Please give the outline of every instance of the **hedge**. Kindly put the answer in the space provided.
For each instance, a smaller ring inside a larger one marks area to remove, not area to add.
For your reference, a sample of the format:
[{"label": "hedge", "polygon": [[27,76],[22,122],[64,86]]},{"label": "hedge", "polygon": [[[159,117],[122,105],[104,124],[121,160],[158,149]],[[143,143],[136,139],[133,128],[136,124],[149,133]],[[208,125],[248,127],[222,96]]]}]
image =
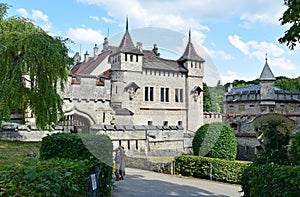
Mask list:
[{"label": "hedge", "polygon": [[250,162],[234,161],[225,160],[221,159],[214,158],[210,158],[199,156],[180,156],[175,158],[175,169],[176,173],[186,176],[192,176],[197,178],[210,179],[210,165],[212,165],[212,179],[218,181],[226,182],[231,183],[235,183],[239,184],[241,181],[241,176],[243,172],[250,164]]},{"label": "hedge", "polygon": [[291,151],[293,161],[296,165],[300,165],[300,132],[299,130],[296,134],[294,139],[292,140]]},{"label": "hedge", "polygon": [[242,189],[244,193],[244,197],[248,197],[252,196],[259,197],[299,197],[300,185],[300,166],[291,166],[279,165],[272,163],[264,165],[252,165],[245,170],[242,176]]},{"label": "hedge", "polygon": [[87,189],[86,185],[87,181],[87,176],[90,172],[90,167],[86,161],[81,160],[77,161],[68,159],[54,159],[43,161],[35,159],[28,159],[22,166],[16,165],[7,165],[1,169],[0,178],[0,196],[64,196],[68,197],[79,196],[87,196]]},{"label": "hedge", "polygon": [[101,196],[111,196],[112,180],[112,164],[113,166],[112,155],[113,146],[109,137],[105,135],[79,134],[60,133],[47,136],[42,139],[40,151],[40,158],[44,160],[55,158],[61,158],[81,160],[85,160],[89,161],[90,170],[94,170],[96,164],[98,165],[100,172],[100,176],[99,180],[100,190]]},{"label": "hedge", "polygon": [[216,158],[230,160],[235,160],[237,153],[237,140],[234,133],[234,130],[227,125],[223,123],[212,123],[210,124],[206,124],[202,126],[197,130],[192,142],[192,146],[194,155],[199,156],[203,156],[211,158]]}]

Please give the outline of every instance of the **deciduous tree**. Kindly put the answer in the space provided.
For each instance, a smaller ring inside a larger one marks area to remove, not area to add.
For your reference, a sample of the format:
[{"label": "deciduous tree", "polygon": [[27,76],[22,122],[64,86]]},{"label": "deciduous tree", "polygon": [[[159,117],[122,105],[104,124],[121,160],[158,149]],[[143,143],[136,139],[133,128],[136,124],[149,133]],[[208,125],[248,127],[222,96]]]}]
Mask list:
[{"label": "deciduous tree", "polygon": [[48,125],[57,123],[63,116],[62,106],[63,102],[57,91],[58,87],[64,89],[64,84],[68,75],[68,65],[70,62],[68,55],[68,48],[66,45],[67,39],[51,36],[28,19],[21,17],[15,17],[5,18],[7,9],[7,4],[0,4],[0,81],[1,85],[0,90],[0,125],[3,120],[9,120],[12,109],[25,111],[29,108],[36,119],[36,125],[40,128],[44,128]]},{"label": "deciduous tree", "polygon": [[287,31],[285,31],[285,33],[283,37],[279,38],[279,42],[281,43],[285,43],[292,51],[296,45],[296,44],[300,42],[300,0],[285,0],[284,3],[288,8],[287,9],[284,13],[282,17],[281,19],[280,17],[281,25],[283,25],[287,24],[291,25]]}]

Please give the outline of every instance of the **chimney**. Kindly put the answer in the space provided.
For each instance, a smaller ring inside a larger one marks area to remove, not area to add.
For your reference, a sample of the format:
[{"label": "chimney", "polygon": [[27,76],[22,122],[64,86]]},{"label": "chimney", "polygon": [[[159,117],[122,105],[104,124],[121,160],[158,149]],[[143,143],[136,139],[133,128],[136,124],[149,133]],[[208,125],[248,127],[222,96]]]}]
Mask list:
[{"label": "chimney", "polygon": [[142,50],[142,42],[137,42],[136,44],[136,48],[140,51],[142,52],[143,48]]},{"label": "chimney", "polygon": [[158,49],[157,44],[154,44],[153,47],[152,51],[153,51],[156,56],[160,56],[160,53],[158,53]]},{"label": "chimney", "polygon": [[109,44],[108,39],[106,36],[104,39],[102,52],[105,51],[107,51],[109,48]]},{"label": "chimney", "polygon": [[99,53],[98,54],[98,49],[100,49],[96,46],[98,45],[96,43],[93,49],[94,51],[94,59],[96,59]]},{"label": "chimney", "polygon": [[86,63],[89,59],[89,55],[87,50],[86,53],[84,55],[84,60]]}]

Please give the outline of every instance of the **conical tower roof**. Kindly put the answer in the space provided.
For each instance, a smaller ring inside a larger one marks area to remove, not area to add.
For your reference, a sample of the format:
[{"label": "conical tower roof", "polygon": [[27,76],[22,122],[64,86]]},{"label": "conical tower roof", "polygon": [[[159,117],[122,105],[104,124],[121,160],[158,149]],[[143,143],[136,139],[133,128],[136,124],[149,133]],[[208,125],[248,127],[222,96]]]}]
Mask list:
[{"label": "conical tower roof", "polygon": [[266,57],[266,61],[263,69],[259,79],[261,81],[275,81],[276,79],[273,74],[267,62],[267,58]]},{"label": "conical tower roof", "polygon": [[183,54],[178,60],[179,61],[184,61],[189,60],[196,61],[205,62],[205,60],[197,54],[197,53],[191,41],[191,30],[189,30],[189,39],[187,45]]},{"label": "conical tower roof", "polygon": [[126,29],[125,34],[124,34],[121,42],[118,48],[118,51],[125,53],[129,53],[142,54],[141,51],[136,48],[133,42],[129,32],[128,29],[128,18],[126,18]]}]

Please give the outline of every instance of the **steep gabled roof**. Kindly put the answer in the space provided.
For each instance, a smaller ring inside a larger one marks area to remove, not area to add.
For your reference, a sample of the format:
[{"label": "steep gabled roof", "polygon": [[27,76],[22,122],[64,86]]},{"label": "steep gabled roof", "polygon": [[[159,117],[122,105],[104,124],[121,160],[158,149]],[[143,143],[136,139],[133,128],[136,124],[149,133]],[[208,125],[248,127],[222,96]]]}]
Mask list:
[{"label": "steep gabled roof", "polygon": [[266,57],[266,61],[263,69],[259,79],[261,81],[275,81],[276,79],[273,74],[267,62],[267,58]]},{"label": "steep gabled roof", "polygon": [[154,53],[152,51],[144,50],[143,49],[144,54],[143,63],[143,69],[160,70],[178,72],[187,72],[187,71],[180,63],[175,60],[166,59],[159,57],[155,55],[150,55]]},{"label": "steep gabled roof", "polygon": [[103,62],[107,56],[108,56],[113,52],[109,50],[110,51],[105,51],[100,54],[95,58],[91,58],[86,62],[81,62],[75,65],[71,70],[71,75],[88,75],[92,73],[99,65],[99,64]]},{"label": "steep gabled roof", "polygon": [[177,61],[184,61],[189,60],[196,61],[205,62],[205,60],[197,54],[197,53],[191,41],[191,31],[189,31],[189,39],[187,45],[183,54]]}]

